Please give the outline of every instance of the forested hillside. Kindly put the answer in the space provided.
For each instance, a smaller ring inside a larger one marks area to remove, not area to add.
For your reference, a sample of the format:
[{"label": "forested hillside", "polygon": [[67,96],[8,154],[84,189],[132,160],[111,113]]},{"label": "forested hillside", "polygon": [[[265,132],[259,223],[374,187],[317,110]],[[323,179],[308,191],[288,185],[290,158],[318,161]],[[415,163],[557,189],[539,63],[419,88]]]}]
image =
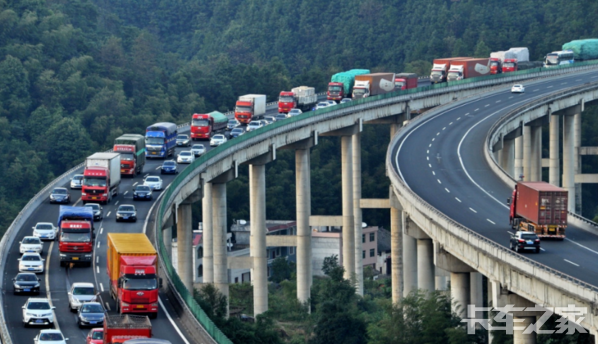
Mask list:
[{"label": "forested hillside", "polygon": [[[203,0],[146,0],[126,1],[104,0],[0,0],[0,162],[0,228],[3,232],[27,200],[52,179],[83,159],[89,153],[108,148],[115,137],[125,132],[141,133],[147,125],[158,120],[186,122],[193,112],[230,109],[238,95],[248,93],[266,93],[272,101],[280,90],[303,84],[315,86],[321,91],[332,73],[349,68],[367,68],[377,71],[410,71],[428,72],[427,67],[434,57],[454,55],[486,55],[491,51],[520,46],[528,46],[532,57],[539,58],[570,40],[598,36],[598,25],[594,17],[598,10],[597,2],[551,0],[542,2],[523,0],[483,1],[417,0],[328,2],[312,0],[213,1]],[[330,211],[339,205],[333,189],[329,192],[318,191],[317,185],[335,185],[340,167],[335,140],[314,150],[312,157],[322,160],[314,174],[314,213]],[[373,127],[367,130],[374,145],[364,158],[364,173],[383,184],[364,185],[364,195],[381,198],[386,189],[382,160],[386,146],[381,138],[388,137],[387,128]],[[270,168],[279,177],[278,194],[269,194],[269,217],[288,219],[294,211],[275,197],[284,194],[286,180],[292,181],[292,156],[283,156],[284,161]],[[241,180],[235,182],[242,196],[247,193]],[[238,207],[232,213],[245,211]]]}]

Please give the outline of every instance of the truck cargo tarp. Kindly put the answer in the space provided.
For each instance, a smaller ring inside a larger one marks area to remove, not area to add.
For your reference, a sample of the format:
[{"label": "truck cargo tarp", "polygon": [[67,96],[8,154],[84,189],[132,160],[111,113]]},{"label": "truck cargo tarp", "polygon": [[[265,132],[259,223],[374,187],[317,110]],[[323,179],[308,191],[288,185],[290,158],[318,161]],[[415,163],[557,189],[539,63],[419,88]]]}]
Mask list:
[{"label": "truck cargo tarp", "polygon": [[216,111],[214,111],[209,113],[209,115],[213,118],[215,123],[229,122],[228,121],[228,117],[220,112]]},{"label": "truck cargo tarp", "polygon": [[90,221],[93,224],[93,209],[90,207],[85,207],[65,206],[61,205],[59,210],[59,214],[58,218],[57,225],[60,229],[61,220],[65,218],[73,218]]},{"label": "truck cargo tarp", "polygon": [[344,93],[349,94],[354,83],[355,76],[365,74],[369,74],[371,70],[365,69],[353,69],[351,70],[334,74],[331,78],[331,82],[338,82],[343,83]]},{"label": "truck cargo tarp", "polygon": [[574,53],[574,59],[579,60],[585,60],[598,59],[598,39],[584,39],[582,40],[574,40],[570,42],[563,44],[562,49],[565,50],[572,50]]}]

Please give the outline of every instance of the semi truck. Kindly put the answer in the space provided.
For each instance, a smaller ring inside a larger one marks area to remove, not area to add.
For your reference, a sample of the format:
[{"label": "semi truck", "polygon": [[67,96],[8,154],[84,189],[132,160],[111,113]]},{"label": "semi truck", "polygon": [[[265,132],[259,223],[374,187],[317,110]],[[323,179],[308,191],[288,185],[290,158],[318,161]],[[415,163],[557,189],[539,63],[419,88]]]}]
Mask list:
[{"label": "semi truck", "polygon": [[472,58],[472,59],[453,61],[451,62],[449,70],[447,77],[448,82],[461,80],[470,78],[483,76],[490,75],[489,58]]},{"label": "semi truck", "polygon": [[395,90],[395,73],[374,73],[370,74],[366,74],[355,76],[355,84],[353,88],[353,98],[358,99],[391,92]]},{"label": "semi truck", "polygon": [[82,184],[81,199],[83,203],[90,202],[98,202],[108,204],[113,197],[118,195],[118,190],[121,180],[121,162],[120,153],[96,153],[86,158],[83,182]]},{"label": "semi truck", "polygon": [[327,100],[333,100],[339,102],[344,98],[348,98],[352,96],[353,88],[356,76],[370,73],[370,70],[366,69],[353,69],[348,71],[337,73],[331,76],[331,80],[328,85],[327,92]]},{"label": "semi truck", "polygon": [[565,238],[565,230],[567,226],[567,216],[568,192],[565,190],[545,182],[518,182],[513,190],[512,197],[506,201],[510,206],[510,224],[512,228],[517,230],[533,232],[541,238],[554,238],[562,240]]},{"label": "semi truck", "polygon": [[252,94],[247,94],[239,97],[236,103],[235,108],[235,118],[240,122],[246,124],[250,122],[255,119],[259,119],[263,118],[266,112],[266,95]]},{"label": "semi truck", "polygon": [[395,75],[395,90],[405,90],[415,88],[419,87],[418,86],[418,75],[414,73],[399,73]]},{"label": "semi truck", "polygon": [[490,55],[490,74],[497,74],[517,71],[518,69],[519,63],[529,62],[529,52],[528,48],[522,47],[517,47],[515,48],[510,48],[509,50],[505,51],[492,52]]},{"label": "semi truck", "polygon": [[563,44],[562,49],[564,51],[569,50],[573,51],[574,55],[574,60],[580,60],[578,61],[598,59],[598,39],[590,39],[574,40],[570,42]]},{"label": "semi truck", "polygon": [[154,319],[157,315],[158,309],[158,296],[159,280],[157,276],[157,253],[147,236],[142,233],[107,233],[107,273],[110,280],[110,295],[116,302],[116,309],[119,314],[132,313],[138,313],[147,314]]},{"label": "semi truck", "polygon": [[156,123],[146,128],[145,140],[146,152],[146,157],[151,158],[165,158],[174,154],[176,145],[176,138],[178,133],[178,129],[176,124],[169,122],[159,122],[161,123]]},{"label": "semi truck", "polygon": [[93,254],[93,244],[94,240],[93,229],[93,210],[89,207],[62,206],[61,204],[57,224],[59,231],[59,246],[60,266],[64,266],[69,263],[81,263],[88,266],[91,266]]},{"label": "semi truck", "polygon": [[470,59],[470,57],[454,57],[450,58],[433,59],[433,65],[430,76],[430,80],[431,84],[435,84],[445,82],[447,81],[447,76],[451,62],[466,59]]},{"label": "semi truck", "polygon": [[228,117],[220,112],[214,111],[207,114],[193,114],[191,122],[190,135],[192,140],[203,139],[210,139],[213,135],[226,129],[228,121]]},{"label": "semi truck", "polygon": [[151,323],[147,316],[131,315],[114,315],[106,314],[104,324],[103,344],[122,344],[135,339],[147,339],[151,338],[152,332],[152,328]]},{"label": "semi truck", "polygon": [[303,111],[307,111],[311,110],[313,106],[318,102],[318,98],[315,92],[315,88],[306,86],[302,86],[291,89],[293,90],[289,91],[281,91],[279,95],[278,106],[278,113],[288,113],[292,108],[297,108]]},{"label": "semi truck", "polygon": [[129,175],[133,177],[138,174],[141,174],[146,161],[145,146],[145,139],[143,135],[137,134],[125,134],[115,139],[113,150],[115,152],[120,153],[121,157],[120,159],[121,163],[120,169],[121,175]]}]

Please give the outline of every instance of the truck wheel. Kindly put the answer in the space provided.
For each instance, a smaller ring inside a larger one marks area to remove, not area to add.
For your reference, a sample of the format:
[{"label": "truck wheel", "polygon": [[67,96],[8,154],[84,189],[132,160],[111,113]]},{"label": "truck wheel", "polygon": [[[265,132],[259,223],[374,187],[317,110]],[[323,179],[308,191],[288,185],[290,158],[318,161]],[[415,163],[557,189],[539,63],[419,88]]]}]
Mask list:
[{"label": "truck wheel", "polygon": [[536,248],[535,252],[536,254],[540,253],[540,248]]},{"label": "truck wheel", "polygon": [[513,250],[514,250],[514,248],[512,242],[510,244],[510,249]]},{"label": "truck wheel", "polygon": [[157,317],[157,313],[150,313],[149,316],[149,318],[154,319],[158,318]]}]

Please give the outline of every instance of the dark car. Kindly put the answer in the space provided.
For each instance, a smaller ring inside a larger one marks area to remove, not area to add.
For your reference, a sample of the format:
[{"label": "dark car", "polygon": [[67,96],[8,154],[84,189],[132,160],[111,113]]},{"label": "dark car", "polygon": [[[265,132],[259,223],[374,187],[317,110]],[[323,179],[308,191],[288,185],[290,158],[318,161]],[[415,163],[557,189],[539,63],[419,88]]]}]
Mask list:
[{"label": "dark car", "polygon": [[164,161],[161,167],[161,174],[174,174],[178,173],[177,164],[174,160],[167,160],[169,161]]},{"label": "dark car", "polygon": [[540,240],[536,234],[531,232],[519,231],[510,237],[510,248],[518,253],[522,251],[529,250],[535,251],[535,253],[540,253]]},{"label": "dark car", "polygon": [[94,215],[94,221],[101,221],[103,218],[103,208],[97,203],[86,203],[85,206],[88,207],[92,208]]},{"label": "dark car", "polygon": [[24,272],[17,274],[17,276],[13,278],[13,294],[24,293],[31,293],[40,294],[40,279],[33,273]]},{"label": "dark car", "polygon": [[240,127],[236,128],[234,128],[230,133],[229,137],[231,138],[235,138],[244,134],[245,134],[245,132],[244,128]]},{"label": "dark car", "polygon": [[129,221],[136,222],[137,218],[137,216],[136,209],[134,205],[126,204],[124,204],[119,206],[116,213],[116,220],[117,222],[122,221]]},{"label": "dark car", "polygon": [[134,190],[133,195],[133,199],[136,200],[151,200],[152,198],[152,190],[149,186],[143,185],[137,185]]},{"label": "dark car", "polygon": [[53,189],[50,195],[50,203],[62,203],[69,204],[70,202],[70,194],[66,188],[62,187],[58,187]]},{"label": "dark car", "polygon": [[104,322],[105,316],[105,312],[102,306],[99,302],[87,302],[82,304],[77,314],[77,322],[79,327],[81,328],[85,326],[98,327],[102,327]]},{"label": "dark car", "polygon": [[176,139],[176,145],[179,146],[189,146],[190,144],[190,139],[188,135],[182,134],[180,135],[178,135]]}]

